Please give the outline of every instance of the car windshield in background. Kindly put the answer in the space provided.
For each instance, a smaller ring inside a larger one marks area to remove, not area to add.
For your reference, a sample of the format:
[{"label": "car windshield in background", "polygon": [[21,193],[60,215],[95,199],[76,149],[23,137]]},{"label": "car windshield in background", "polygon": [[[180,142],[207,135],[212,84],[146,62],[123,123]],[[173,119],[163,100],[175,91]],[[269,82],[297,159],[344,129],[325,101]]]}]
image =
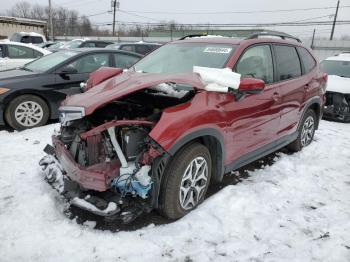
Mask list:
[{"label": "car windshield in background", "polygon": [[350,78],[350,61],[338,61],[328,60],[324,60],[321,64],[322,67],[325,72],[329,75],[336,75],[338,76]]},{"label": "car windshield in background", "polygon": [[83,41],[79,40],[75,40],[68,42],[62,47],[67,48],[78,48],[81,44]]},{"label": "car windshield in background", "polygon": [[233,45],[220,44],[184,43],[176,43],[162,46],[135,64],[135,71],[139,71],[151,73],[163,73],[167,74],[178,73],[184,73],[193,72],[193,66],[199,66],[217,68],[223,68],[231,54],[237,46]]},{"label": "car windshield in background", "polygon": [[71,51],[60,51],[62,52],[58,52],[44,56],[30,63],[26,64],[23,68],[31,71],[38,72],[44,72],[67,60],[77,54],[77,52]]}]

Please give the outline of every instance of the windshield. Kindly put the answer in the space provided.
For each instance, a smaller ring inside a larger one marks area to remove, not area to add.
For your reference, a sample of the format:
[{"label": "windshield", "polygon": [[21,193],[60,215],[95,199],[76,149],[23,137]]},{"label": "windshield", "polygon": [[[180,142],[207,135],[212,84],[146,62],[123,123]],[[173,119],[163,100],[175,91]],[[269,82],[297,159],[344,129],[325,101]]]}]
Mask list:
[{"label": "windshield", "polygon": [[338,76],[350,78],[350,61],[340,61],[324,60],[321,64],[322,67],[325,72],[329,75],[336,75]]},{"label": "windshield", "polygon": [[197,66],[217,68],[223,68],[225,65],[228,59],[237,46],[233,45],[221,44],[197,43],[176,43],[174,44],[167,44],[157,49],[134,65],[135,71],[139,71],[151,73],[184,73],[193,72],[193,66]]},{"label": "windshield", "polygon": [[74,40],[72,41],[71,41],[67,43],[62,47],[66,48],[78,48],[80,46],[83,41],[81,40]]},{"label": "windshield", "polygon": [[65,44],[61,42],[56,42],[58,43],[55,43],[51,45],[50,44],[50,48],[59,48],[63,46]]},{"label": "windshield", "polygon": [[52,68],[63,62],[76,55],[79,52],[69,51],[61,51],[44,56],[30,63],[26,64],[23,68],[30,71],[39,72],[44,72],[51,69]]}]

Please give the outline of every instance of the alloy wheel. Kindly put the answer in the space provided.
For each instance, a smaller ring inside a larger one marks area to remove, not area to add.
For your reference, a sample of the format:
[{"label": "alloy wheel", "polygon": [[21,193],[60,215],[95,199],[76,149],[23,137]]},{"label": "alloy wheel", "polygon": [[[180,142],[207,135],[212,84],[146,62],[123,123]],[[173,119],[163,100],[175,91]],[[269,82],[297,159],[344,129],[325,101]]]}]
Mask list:
[{"label": "alloy wheel", "polygon": [[32,127],[38,124],[43,118],[44,114],[43,109],[37,102],[31,101],[26,101],[21,103],[16,107],[15,112],[15,118],[17,122],[26,127]]},{"label": "alloy wheel", "polygon": [[194,208],[200,201],[203,196],[206,187],[208,182],[208,164],[206,160],[202,157],[197,157],[193,159],[187,167],[183,175],[180,186],[179,198],[181,207],[186,210]]},{"label": "alloy wheel", "polygon": [[312,116],[308,116],[304,122],[301,134],[301,143],[303,147],[304,147],[311,143],[312,140],[315,127],[315,122],[313,117]]}]

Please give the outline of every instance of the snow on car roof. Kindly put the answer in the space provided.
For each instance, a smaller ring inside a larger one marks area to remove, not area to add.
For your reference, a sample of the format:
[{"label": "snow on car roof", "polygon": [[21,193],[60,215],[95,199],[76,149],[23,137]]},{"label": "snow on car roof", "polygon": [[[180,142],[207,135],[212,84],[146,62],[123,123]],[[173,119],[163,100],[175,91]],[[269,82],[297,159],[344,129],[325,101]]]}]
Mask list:
[{"label": "snow on car roof", "polygon": [[43,35],[35,32],[19,32],[18,34],[24,35],[27,36],[36,36],[43,37]]}]

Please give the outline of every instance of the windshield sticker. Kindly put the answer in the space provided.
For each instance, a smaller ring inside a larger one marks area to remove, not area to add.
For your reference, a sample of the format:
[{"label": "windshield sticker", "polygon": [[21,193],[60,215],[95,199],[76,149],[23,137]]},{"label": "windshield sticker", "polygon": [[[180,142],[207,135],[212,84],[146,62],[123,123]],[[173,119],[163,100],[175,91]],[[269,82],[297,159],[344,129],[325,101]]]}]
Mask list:
[{"label": "windshield sticker", "polygon": [[214,53],[227,54],[231,52],[232,48],[215,47],[206,47],[203,52],[208,53]]}]

